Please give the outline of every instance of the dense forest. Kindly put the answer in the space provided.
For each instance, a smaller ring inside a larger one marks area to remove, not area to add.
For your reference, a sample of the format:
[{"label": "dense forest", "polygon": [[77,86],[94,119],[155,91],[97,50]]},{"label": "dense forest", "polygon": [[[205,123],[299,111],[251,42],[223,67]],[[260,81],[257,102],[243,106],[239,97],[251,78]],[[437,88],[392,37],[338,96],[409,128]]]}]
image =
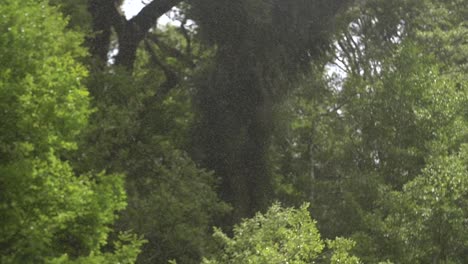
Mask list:
[{"label": "dense forest", "polygon": [[[243,264],[362,263],[445,264],[468,263],[468,4],[467,0],[151,0],[134,17],[128,17],[122,0],[2,0],[0,4],[0,263],[113,263]],[[171,23],[157,23],[162,16],[170,16]]]}]

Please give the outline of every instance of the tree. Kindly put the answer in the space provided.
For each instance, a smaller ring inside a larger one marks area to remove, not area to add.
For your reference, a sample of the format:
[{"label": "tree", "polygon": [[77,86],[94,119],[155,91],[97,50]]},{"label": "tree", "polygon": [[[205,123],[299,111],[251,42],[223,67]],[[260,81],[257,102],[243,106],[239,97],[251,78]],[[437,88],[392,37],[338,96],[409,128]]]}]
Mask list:
[{"label": "tree", "polygon": [[[468,10],[464,1],[456,0],[458,1],[427,1],[424,9],[418,19],[418,26],[415,33],[418,43],[424,43],[425,51],[436,56],[443,66],[443,72],[452,76],[462,75],[466,72],[467,58],[467,52],[468,48],[465,36],[467,35],[466,17]],[[427,14],[431,14],[429,17]]]},{"label": "tree", "polygon": [[[93,58],[102,65],[106,63],[111,41],[115,41],[118,52],[114,63],[133,73],[138,48],[143,46],[151,53],[151,46],[164,50],[158,30],[152,30],[157,18],[177,4],[183,12],[181,27],[189,51],[192,37],[184,27],[188,19],[193,19],[198,26],[194,34],[204,40],[205,45],[214,48],[217,57],[204,64],[198,62],[192,65],[199,74],[192,84],[197,91],[196,100],[196,124],[193,130],[193,145],[188,149],[192,157],[204,167],[214,171],[222,179],[219,193],[222,199],[234,205],[232,223],[261,209],[265,209],[272,196],[272,183],[267,152],[270,142],[270,131],[273,127],[272,108],[285,92],[289,82],[305,65],[325,52],[329,44],[329,29],[336,14],[346,7],[345,1],[313,1],[309,3],[298,1],[289,2],[248,0],[235,3],[228,1],[213,3],[209,1],[192,1],[184,3],[180,1],[152,1],[136,16],[127,20],[119,12],[116,1],[90,1],[89,5],[92,21],[93,36],[88,43]],[[157,65],[164,73],[167,85],[174,88],[180,79],[162,62],[160,53],[153,53]],[[115,31],[115,38],[112,37],[111,31]]]},{"label": "tree", "polygon": [[111,36],[112,29],[116,31],[119,48],[118,54],[116,57],[116,64],[124,67],[128,69],[132,69],[136,58],[137,49],[140,43],[146,36],[149,30],[154,26],[157,19],[176,5],[182,0],[172,0],[152,1],[143,8],[138,15],[128,20],[119,12],[119,2],[112,0],[101,1],[93,0],[89,2],[89,11],[92,17],[92,31],[96,33],[89,41],[90,51],[93,57],[102,63],[107,61],[107,55],[110,48]]},{"label": "tree", "polygon": [[[165,32],[158,32],[158,44],[147,43],[138,51],[134,74],[130,75],[126,69],[116,66],[90,76],[87,81],[91,93],[94,97],[93,105],[96,110],[90,118],[90,125],[83,137],[79,155],[73,157],[76,167],[82,170],[104,170],[114,173],[126,174],[126,190],[128,194],[128,206],[121,214],[115,226],[116,230],[122,231],[130,229],[148,239],[138,258],[138,263],[165,263],[169,260],[173,259],[183,263],[199,263],[200,259],[212,247],[211,228],[219,217],[228,211],[229,207],[218,198],[216,191],[219,182],[212,172],[202,168],[190,159],[186,152],[189,139],[189,128],[193,122],[191,96],[186,87],[186,81],[178,81],[177,85],[169,87],[167,83],[165,68],[182,80],[191,77],[191,69],[186,69],[187,61],[175,60],[170,54],[184,55],[185,46],[181,44],[179,49],[169,46],[167,51],[165,44],[183,40],[182,34],[168,27]],[[194,57],[199,53],[198,43],[192,42],[191,46]]]},{"label": "tree", "polygon": [[[273,204],[265,214],[258,213],[253,218],[243,220],[240,224],[235,226],[233,238],[229,238],[219,230],[215,230],[215,236],[219,241],[221,245],[218,251],[212,258],[203,260],[203,263],[209,264],[222,263],[257,263],[261,264],[265,263],[291,263],[300,264],[320,262],[321,263],[340,263],[355,264],[360,263],[358,258],[349,255],[348,251],[353,247],[354,243],[349,240],[341,238],[326,243],[322,240],[313,220],[310,217],[306,204],[299,209],[287,208],[283,208],[278,204]],[[324,252],[327,243],[329,249],[333,249],[333,253],[328,256]]]},{"label": "tree", "polygon": [[235,222],[243,217],[252,216],[256,211],[264,209],[269,205],[273,196],[273,183],[268,152],[275,122],[274,117],[274,108],[286,93],[294,80],[309,65],[310,61],[316,59],[327,50],[331,23],[337,13],[345,6],[344,1],[310,1],[306,3],[301,1],[217,1],[215,5],[210,1],[198,1],[193,4],[193,12],[203,38],[218,47],[213,64],[202,73],[197,86],[197,117],[194,140],[196,143],[195,147],[199,152],[195,159],[201,161],[204,166],[214,170],[222,179],[220,193],[222,199],[232,204],[234,209],[231,221]]},{"label": "tree", "polygon": [[[464,108],[467,92],[459,69],[464,65],[447,63],[443,50],[462,51],[464,46],[455,38],[464,30],[459,20],[465,9],[454,9],[455,3],[434,3],[439,9],[433,13],[454,15],[435,20],[436,28],[445,28],[434,35],[425,20],[431,6],[430,1],[403,1],[406,9],[392,3],[387,5],[379,1],[367,1],[360,11],[352,10],[357,16],[337,39],[335,67],[330,68],[335,72],[342,72],[342,76],[327,76],[326,66],[320,64],[313,69],[320,77],[306,79],[282,107],[286,127],[275,135],[276,166],[281,193],[296,204],[305,199],[311,199],[313,217],[318,220],[318,225],[324,237],[351,236],[357,243],[354,252],[365,262],[374,263],[381,259],[398,260],[398,256],[403,254],[395,237],[390,237],[384,220],[391,210],[384,206],[387,192],[401,191],[404,186],[423,171],[434,155],[446,155],[457,151],[461,143],[466,141],[466,112]],[[422,40],[422,36],[446,39],[434,49],[435,40]],[[464,59],[459,52],[459,61]],[[445,20],[453,21],[448,25]]]},{"label": "tree", "polygon": [[[219,48],[213,72],[203,69],[199,80],[206,80],[198,83],[198,116],[194,139],[193,156],[206,167],[213,170],[222,177],[220,194],[224,200],[234,204],[234,218],[251,215],[258,209],[265,208],[271,196],[271,180],[265,153],[269,143],[269,131],[272,125],[271,110],[288,78],[296,73],[298,67],[305,65],[323,51],[328,44],[328,29],[335,14],[345,6],[344,1],[314,1],[310,3],[270,1],[249,0],[233,3],[229,1],[213,3],[209,1],[195,1],[186,3],[186,18],[194,18],[206,42]],[[95,34],[89,43],[91,53],[95,59],[105,63],[110,45],[112,28],[116,33],[118,52],[115,63],[131,71],[134,66],[138,45],[143,41],[154,40],[148,32],[154,25],[157,18],[182,1],[152,1],[136,16],[127,20],[117,10],[115,1],[91,1],[89,7],[92,18],[92,27]],[[223,116],[215,117],[219,113],[230,113]],[[233,149],[229,145],[238,145],[239,149]],[[231,76],[227,81],[221,76]],[[282,67],[271,67],[280,63]],[[226,98],[231,100],[224,102]]]},{"label": "tree", "polygon": [[88,93],[81,83],[88,73],[78,61],[87,53],[79,46],[83,39],[80,34],[66,30],[66,22],[55,9],[50,7],[46,1],[24,1],[8,0],[0,6],[2,17],[0,28],[4,29],[0,35],[0,55],[2,62],[0,69],[0,103],[1,107],[0,162],[1,234],[0,241],[1,263],[52,263],[107,261],[133,262],[136,257],[142,242],[129,235],[116,242],[114,253],[102,253],[101,249],[107,244],[107,238],[110,231],[109,225],[116,219],[116,212],[126,207],[122,175],[107,175],[103,173],[88,173],[78,176],[68,162],[63,160],[65,153],[76,149],[77,136],[85,127],[90,113]]},{"label": "tree", "polygon": [[[463,145],[467,140],[466,40],[466,8],[463,1],[399,0],[394,1],[370,0],[348,5],[350,1],[208,0],[181,1],[153,0],[134,18],[125,19],[119,9],[122,1],[52,0],[71,19],[68,27],[84,32],[91,56],[83,59],[83,50],[61,33],[43,36],[18,27],[12,31],[5,30],[2,57],[7,63],[1,76],[1,109],[17,109],[2,112],[0,169],[5,175],[0,187],[8,190],[2,198],[11,202],[30,196],[31,207],[43,208],[44,212],[66,211],[62,218],[42,218],[44,227],[60,223],[42,242],[39,256],[50,254],[54,261],[99,262],[134,257],[138,249],[132,237],[124,237],[124,246],[117,238],[118,231],[132,229],[149,239],[138,259],[142,263],[165,262],[170,259],[185,263],[197,263],[206,255],[206,262],[263,262],[288,260],[330,262],[349,257],[352,242],[340,239],[325,245],[316,231],[326,238],[350,237],[357,242],[352,251],[365,262],[375,263],[382,259],[400,262],[461,262],[466,256],[464,226],[464,188],[462,176],[466,170]],[[317,224],[311,221],[305,210],[284,209],[277,206],[231,229],[234,224],[265,210],[274,198],[295,206],[311,201],[310,211]],[[176,5],[171,14],[180,22],[180,26],[155,27],[156,18]],[[214,224],[220,225],[232,238],[217,231],[222,247],[217,250],[208,230]],[[32,190],[23,196],[18,196],[15,185],[28,190],[30,182],[47,191],[38,198]],[[86,216],[76,218],[66,203],[55,202],[61,195],[69,195],[71,207],[80,209]],[[18,222],[13,209],[24,207],[7,201],[8,227]],[[114,222],[114,212],[124,207],[123,173],[129,205]],[[66,192],[41,183],[41,179],[50,179],[54,186],[72,186],[76,192]],[[120,244],[121,250],[114,250],[92,234]],[[77,60],[88,63],[92,73],[87,77],[78,65]],[[83,78],[92,98],[91,102],[75,77]],[[306,244],[303,254],[290,249],[296,244]],[[112,201],[105,195],[112,189],[118,198]],[[9,245],[17,233],[9,233],[4,245]],[[30,43],[19,49],[9,47],[13,43]],[[91,223],[86,231],[81,224],[88,218]],[[85,208],[80,207],[78,195],[87,203]],[[226,202],[231,203],[234,209],[229,216]],[[112,222],[116,232],[108,235]],[[14,256],[6,255],[5,261],[13,261]],[[418,236],[407,230],[419,230]],[[84,128],[89,115],[91,124]]]},{"label": "tree", "polygon": [[466,178],[467,172],[466,145],[462,145],[459,153],[447,156],[433,157],[420,176],[406,184],[402,193],[394,192],[387,196],[392,212],[386,219],[386,223],[391,236],[397,237],[402,254],[395,257],[395,261],[411,263],[463,263],[468,256],[466,248],[468,241],[466,230],[467,206],[466,202],[468,193]]}]

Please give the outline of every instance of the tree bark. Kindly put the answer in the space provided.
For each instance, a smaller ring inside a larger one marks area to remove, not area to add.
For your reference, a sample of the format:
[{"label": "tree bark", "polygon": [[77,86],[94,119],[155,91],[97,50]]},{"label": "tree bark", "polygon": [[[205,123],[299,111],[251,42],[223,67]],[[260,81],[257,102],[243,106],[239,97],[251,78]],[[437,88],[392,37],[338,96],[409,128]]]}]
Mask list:
[{"label": "tree bark", "polygon": [[113,0],[108,0],[104,1],[100,0],[90,0],[88,8],[92,18],[92,29],[94,34],[87,39],[87,44],[92,57],[93,58],[98,61],[105,62],[107,61],[107,55],[109,51],[110,39],[111,34],[112,22],[111,18],[108,14],[114,13],[115,9]]}]

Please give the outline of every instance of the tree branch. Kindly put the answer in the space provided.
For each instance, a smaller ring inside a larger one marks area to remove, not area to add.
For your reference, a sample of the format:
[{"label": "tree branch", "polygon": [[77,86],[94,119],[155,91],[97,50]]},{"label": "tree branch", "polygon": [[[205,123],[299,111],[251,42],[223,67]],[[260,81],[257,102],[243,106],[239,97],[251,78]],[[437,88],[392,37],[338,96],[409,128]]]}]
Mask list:
[{"label": "tree branch", "polygon": [[169,11],[175,6],[179,4],[183,0],[154,0],[144,7],[136,16],[129,20],[129,22],[135,25],[139,31],[143,34],[147,32],[155,23],[158,18],[164,14]]},{"label": "tree branch", "polygon": [[145,47],[149,54],[152,62],[156,65],[159,66],[164,73],[166,79],[163,84],[161,84],[156,94],[154,99],[158,101],[162,100],[170,91],[173,88],[178,84],[179,79],[176,73],[175,73],[166,65],[160,60],[159,59],[151,44],[147,39],[144,43]]},{"label": "tree branch", "polygon": [[159,40],[158,36],[154,34],[150,34],[147,39],[151,40],[154,43],[164,52],[169,56],[177,59],[183,62],[190,67],[194,69],[195,65],[191,57],[189,56],[192,54],[183,54],[182,52],[175,48],[169,46],[165,43]]},{"label": "tree branch", "polygon": [[154,0],[143,8],[137,15],[125,23],[122,33],[118,34],[119,44],[119,52],[116,57],[116,65],[124,66],[127,70],[132,70],[136,55],[136,51],[139,44],[145,37],[148,31],[154,26],[157,19],[172,8],[183,1],[181,0]]},{"label": "tree branch", "polygon": [[100,63],[105,63],[107,60],[107,53],[109,49],[110,39],[111,33],[112,21],[108,14],[112,14],[115,8],[112,1],[108,1],[90,0],[88,4],[88,11],[90,12],[92,19],[92,25],[93,35],[87,38],[87,44],[93,57],[98,59],[95,61],[100,61]]}]

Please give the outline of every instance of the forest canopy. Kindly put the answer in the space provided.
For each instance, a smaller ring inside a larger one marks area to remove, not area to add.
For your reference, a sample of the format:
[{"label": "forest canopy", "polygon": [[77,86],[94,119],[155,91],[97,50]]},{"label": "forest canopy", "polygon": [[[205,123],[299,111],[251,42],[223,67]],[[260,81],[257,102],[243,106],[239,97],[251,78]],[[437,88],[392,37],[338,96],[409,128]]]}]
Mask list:
[{"label": "forest canopy", "polygon": [[[203,264],[272,263],[466,263],[468,259],[468,34],[468,3],[464,0],[354,0],[149,0],[133,18],[125,17],[122,0],[3,0],[0,10],[0,263],[199,263]],[[172,21],[164,26],[157,21],[165,15]]]}]

